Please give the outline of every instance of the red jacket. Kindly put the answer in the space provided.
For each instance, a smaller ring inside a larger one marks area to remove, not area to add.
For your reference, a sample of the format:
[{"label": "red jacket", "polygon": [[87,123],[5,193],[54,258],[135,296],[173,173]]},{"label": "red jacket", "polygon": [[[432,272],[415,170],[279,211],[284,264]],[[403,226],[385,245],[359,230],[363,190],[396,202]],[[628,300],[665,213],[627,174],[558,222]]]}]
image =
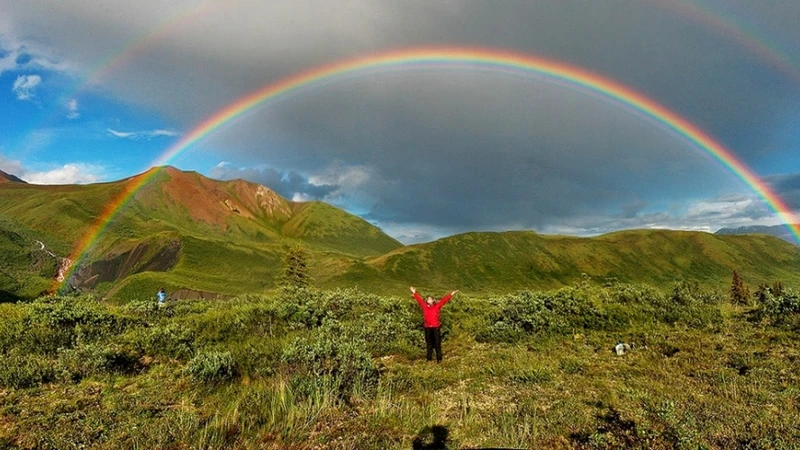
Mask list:
[{"label": "red jacket", "polygon": [[424,299],[418,292],[413,293],[415,299],[422,309],[424,317],[424,328],[438,328],[440,324],[439,318],[440,310],[451,298],[453,294],[449,293],[431,306],[428,306]]}]

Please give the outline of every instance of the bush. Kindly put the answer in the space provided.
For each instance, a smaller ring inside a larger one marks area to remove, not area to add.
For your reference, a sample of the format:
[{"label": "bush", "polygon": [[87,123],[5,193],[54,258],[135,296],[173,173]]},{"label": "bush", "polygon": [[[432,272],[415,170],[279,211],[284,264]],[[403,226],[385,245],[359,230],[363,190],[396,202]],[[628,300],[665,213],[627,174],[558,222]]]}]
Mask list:
[{"label": "bush", "polygon": [[279,303],[277,308],[278,316],[288,322],[295,328],[305,328],[310,329],[318,327],[327,319],[337,319],[346,315],[353,302],[339,291],[321,291],[313,288],[286,286],[280,290]]},{"label": "bush", "polygon": [[757,320],[765,320],[774,325],[784,324],[796,318],[800,310],[800,297],[789,288],[782,288],[776,295],[771,288],[762,286],[755,294],[757,305],[754,315]]},{"label": "bush", "polygon": [[190,359],[194,354],[195,333],[190,329],[180,323],[170,322],[165,325],[161,325],[151,328],[138,329],[130,332],[122,337],[122,341],[137,349],[137,351],[153,356],[161,356],[178,359]]},{"label": "bush", "polygon": [[327,322],[323,327],[315,331],[309,336],[296,339],[284,350],[282,357],[283,362],[287,363],[299,379],[309,379],[324,378],[330,380],[341,398],[346,399],[355,392],[365,392],[373,390],[377,385],[379,374],[376,366],[369,353],[363,340],[354,338],[336,323]]},{"label": "bush", "polygon": [[160,309],[164,309],[164,306],[159,307],[158,301],[150,299],[152,300],[134,300],[124,305],[123,309],[128,312],[132,313],[139,317],[150,318],[157,316]]},{"label": "bush", "polygon": [[104,346],[93,344],[83,344],[73,349],[62,349],[59,353],[59,357],[57,365],[57,370],[61,378],[75,382],[90,376],[103,373],[119,373],[126,374],[136,372],[142,368],[138,361],[141,355],[134,350],[113,344]]},{"label": "bush", "polygon": [[493,300],[493,308],[489,315],[489,328],[478,334],[477,339],[482,342],[515,342],[527,335],[557,333],[564,333],[578,328],[603,329],[608,323],[606,314],[595,305],[596,300],[589,296],[588,289],[568,287],[550,293],[536,293],[525,291]]},{"label": "bush", "polygon": [[45,383],[55,380],[55,374],[52,361],[43,357],[36,355],[20,355],[16,353],[6,355],[0,355],[0,385],[7,387],[18,389],[33,387]]},{"label": "bush", "polygon": [[203,382],[209,382],[224,381],[233,378],[236,372],[233,357],[229,351],[210,350],[210,351],[201,352],[189,361],[186,371],[193,379]]},{"label": "bush", "polygon": [[43,297],[33,302],[23,319],[19,347],[31,352],[54,354],[61,348],[72,348],[79,342],[92,341],[105,337],[117,335],[124,330],[128,322],[106,311],[91,297],[68,298],[64,297]]}]

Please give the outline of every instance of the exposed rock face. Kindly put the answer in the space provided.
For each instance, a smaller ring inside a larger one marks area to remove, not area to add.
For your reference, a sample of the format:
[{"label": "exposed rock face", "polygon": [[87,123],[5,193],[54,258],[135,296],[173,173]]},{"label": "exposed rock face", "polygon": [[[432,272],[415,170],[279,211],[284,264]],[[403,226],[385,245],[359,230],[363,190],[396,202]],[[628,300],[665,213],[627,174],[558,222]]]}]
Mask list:
[{"label": "exposed rock face", "polygon": [[151,243],[140,243],[131,250],[115,255],[110,255],[105,259],[82,266],[76,270],[69,283],[74,287],[80,287],[93,288],[102,282],[119,280],[133,274],[148,271],[168,271],[176,265],[180,257],[181,245],[180,241],[172,241],[167,245],[161,248],[149,257]]},{"label": "exposed rock face", "polygon": [[277,194],[269,189],[261,185],[259,185],[255,193],[255,197],[259,207],[263,210],[270,216],[283,216],[287,217],[291,216],[291,210],[286,200],[281,197]]}]

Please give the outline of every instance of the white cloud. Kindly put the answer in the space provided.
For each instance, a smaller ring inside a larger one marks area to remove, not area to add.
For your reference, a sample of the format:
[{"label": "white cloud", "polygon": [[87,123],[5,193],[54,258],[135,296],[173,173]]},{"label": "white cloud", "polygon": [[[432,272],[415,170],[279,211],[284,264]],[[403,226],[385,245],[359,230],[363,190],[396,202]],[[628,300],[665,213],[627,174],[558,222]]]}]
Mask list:
[{"label": "white cloud", "polygon": [[28,172],[18,176],[27,182],[33,184],[51,185],[70,184],[85,184],[103,181],[102,167],[87,164],[77,163],[66,164],[61,167],[50,170],[41,172]]},{"label": "white cloud", "polygon": [[42,80],[40,76],[35,74],[33,75],[19,75],[13,84],[12,90],[15,94],[18,100],[33,100],[36,96],[36,88],[41,84]]},{"label": "white cloud", "polygon": [[80,117],[80,113],[78,109],[78,103],[77,99],[70,99],[66,104],[67,111],[66,118],[73,120]]},{"label": "white cloud", "polygon": [[298,192],[293,195],[291,201],[296,202],[306,202],[314,200],[310,195],[303,193]]},{"label": "white cloud", "polygon": [[174,131],[159,129],[152,130],[132,131],[127,132],[125,131],[120,131],[108,128],[107,131],[113,136],[124,139],[137,140],[149,140],[160,137],[173,137],[178,136],[181,134]]},{"label": "white cloud", "polygon": [[9,174],[16,176],[25,181],[32,184],[52,185],[53,184],[81,184],[94,183],[104,181],[108,178],[104,167],[91,164],[79,163],[68,163],[50,170],[40,171],[30,170],[25,167],[20,161],[7,158],[0,153],[0,170]]},{"label": "white cloud", "polygon": [[366,184],[372,180],[373,176],[373,172],[371,168],[362,165],[348,166],[335,165],[325,169],[320,173],[309,176],[308,182],[317,185],[335,185],[344,188],[355,188]]},{"label": "white cloud", "polygon": [[19,161],[7,159],[0,153],[0,170],[12,175],[19,176],[23,171],[22,165]]}]

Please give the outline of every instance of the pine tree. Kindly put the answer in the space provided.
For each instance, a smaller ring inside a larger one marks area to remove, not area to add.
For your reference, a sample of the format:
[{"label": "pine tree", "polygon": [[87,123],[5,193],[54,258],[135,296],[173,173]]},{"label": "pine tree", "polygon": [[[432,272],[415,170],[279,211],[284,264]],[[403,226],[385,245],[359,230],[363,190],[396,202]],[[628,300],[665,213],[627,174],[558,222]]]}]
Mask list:
[{"label": "pine tree", "polygon": [[741,305],[745,305],[749,304],[749,298],[750,294],[748,289],[739,275],[736,271],[734,271],[732,281],[730,293],[730,299],[732,304]]},{"label": "pine tree", "polygon": [[283,255],[284,271],[281,276],[279,283],[280,286],[302,288],[309,287],[312,280],[310,276],[308,265],[309,253],[299,246],[294,246]]}]

